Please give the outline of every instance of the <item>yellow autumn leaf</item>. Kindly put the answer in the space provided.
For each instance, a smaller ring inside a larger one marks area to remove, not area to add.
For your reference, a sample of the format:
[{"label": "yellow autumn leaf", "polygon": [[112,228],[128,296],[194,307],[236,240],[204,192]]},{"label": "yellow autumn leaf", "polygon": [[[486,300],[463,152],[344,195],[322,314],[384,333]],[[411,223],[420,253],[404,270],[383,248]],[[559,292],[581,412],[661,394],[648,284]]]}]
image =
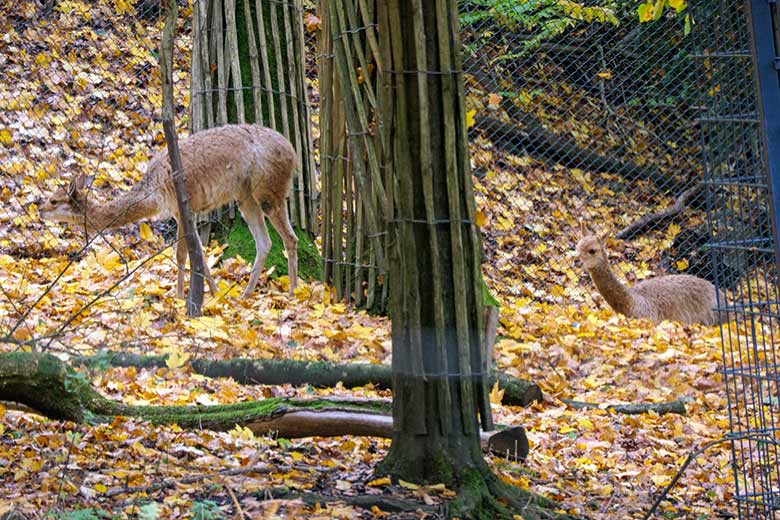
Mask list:
[{"label": "yellow autumn leaf", "polygon": [[383,477],[368,482],[367,485],[371,487],[376,487],[386,485],[390,485],[391,481],[389,477]]},{"label": "yellow autumn leaf", "polygon": [[486,225],[488,221],[486,216],[484,212],[481,210],[477,210],[476,214],[475,215],[475,223],[478,227],[482,227]]},{"label": "yellow autumn leaf", "polygon": [[689,263],[687,259],[683,258],[684,259],[679,260],[675,263],[676,267],[679,271],[683,271],[687,269],[689,267]]},{"label": "yellow autumn leaf", "polygon": [[466,124],[467,128],[470,128],[474,126],[476,121],[475,122],[476,111],[474,108],[466,113]]},{"label": "yellow autumn leaf", "polygon": [[220,299],[227,297],[232,298],[236,298],[240,296],[242,292],[241,288],[238,284],[234,283],[230,283],[221,279],[217,284],[218,286],[218,294]]},{"label": "yellow autumn leaf", "polygon": [[115,11],[119,14],[132,14],[134,11],[133,3],[134,5],[134,0],[113,0]]},{"label": "yellow autumn leaf", "polygon": [[139,233],[142,239],[146,241],[148,241],[152,239],[153,238],[153,234],[151,229],[147,223],[142,223],[139,228]]},{"label": "yellow autumn leaf", "polygon": [[238,424],[234,428],[227,432],[231,437],[243,440],[250,441],[255,440],[255,436],[251,429],[242,426]]},{"label": "yellow autumn leaf", "polygon": [[311,297],[312,293],[310,285],[305,284],[301,284],[294,289],[293,293],[295,297],[298,302],[304,302],[308,301]]},{"label": "yellow autumn leaf", "polygon": [[500,405],[502,401],[505,391],[505,389],[499,389],[498,382],[497,380],[493,386],[489,395],[489,399],[491,404]]},{"label": "yellow autumn leaf", "polygon": [[647,22],[653,19],[653,7],[652,3],[642,3],[638,8],[638,14],[640,22]]},{"label": "yellow autumn leaf", "polygon": [[660,19],[661,15],[662,15],[666,0],[656,0],[656,2],[654,6],[653,15],[653,19],[656,20]]},{"label": "yellow autumn leaf", "polygon": [[116,251],[101,249],[95,252],[95,259],[102,268],[109,272],[119,268],[123,265],[121,260]]},{"label": "yellow autumn leaf", "polygon": [[666,239],[672,241],[681,231],[681,229],[679,225],[675,224],[670,224],[665,233]]},{"label": "yellow autumn leaf", "polygon": [[400,486],[406,488],[406,489],[415,490],[420,489],[420,486],[400,479],[399,478],[398,482]]},{"label": "yellow autumn leaf", "polygon": [[605,71],[601,71],[596,75],[600,78],[603,79],[608,80],[612,78],[612,74],[611,71],[607,70]]},{"label": "yellow autumn leaf", "polygon": [[100,493],[105,493],[108,489],[106,485],[100,483],[96,483],[98,484],[95,484],[94,489]]},{"label": "yellow autumn leaf", "polygon": [[170,353],[166,361],[166,366],[173,370],[178,370],[185,366],[188,362],[190,358],[190,354],[176,350]]},{"label": "yellow autumn leaf", "polygon": [[685,9],[687,5],[686,4],[685,0],[668,0],[668,5],[672,8],[676,10],[678,12],[680,12]]},{"label": "yellow autumn leaf", "polygon": [[6,128],[7,129],[0,129],[0,143],[7,145],[11,143],[12,141],[12,134],[11,130]]}]

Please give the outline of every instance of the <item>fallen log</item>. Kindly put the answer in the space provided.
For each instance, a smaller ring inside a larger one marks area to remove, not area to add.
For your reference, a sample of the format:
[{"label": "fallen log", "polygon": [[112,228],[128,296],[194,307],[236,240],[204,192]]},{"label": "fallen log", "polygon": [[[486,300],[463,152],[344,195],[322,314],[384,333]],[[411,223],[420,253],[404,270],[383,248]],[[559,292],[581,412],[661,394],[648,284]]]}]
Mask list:
[{"label": "fallen log", "polygon": [[652,411],[661,415],[668,413],[675,413],[685,415],[687,412],[684,402],[679,400],[663,403],[648,403],[626,404],[603,404],[584,402],[566,399],[560,400],[575,409],[605,409],[624,414],[636,414],[647,413]]},{"label": "fallen log", "polygon": [[[271,398],[228,405],[156,406],[127,405],[105,398],[92,388],[86,379],[52,354],[16,352],[0,354],[0,400],[21,403],[52,419],[94,424],[111,422],[115,416],[133,417],[156,424],[176,424],[183,429],[226,431],[240,425],[260,436],[271,433],[287,438],[351,435],[392,438],[393,424],[390,401],[366,399],[315,399]],[[480,441],[484,450],[492,449],[501,452],[516,450],[513,456],[525,458],[528,452],[528,444],[522,426],[499,430],[501,437],[491,443],[494,433],[480,432]]]},{"label": "fallen log", "polygon": [[[380,389],[391,389],[392,383],[391,367],[385,365],[362,363],[336,363],[316,361],[303,361],[284,359],[256,359],[240,358],[228,360],[210,360],[197,358],[190,360],[190,365],[195,373],[209,377],[229,377],[242,384],[290,385],[302,385],[307,384],[317,387],[333,387],[340,382],[347,388],[371,384]],[[542,398],[541,391],[537,384],[494,371],[491,377],[491,386],[498,381],[499,389],[504,390],[503,405],[526,406]],[[90,357],[76,358],[74,362],[84,364],[88,366],[107,365],[118,367],[161,368],[166,366],[167,356],[142,356],[137,354],[116,352],[106,352]]]},{"label": "fallen log", "polygon": [[552,161],[567,167],[585,169],[592,171],[612,173],[620,176],[629,181],[646,180],[653,182],[662,192],[673,191],[681,188],[681,182],[674,177],[667,175],[652,167],[643,167],[630,162],[624,162],[584,149],[571,137],[550,132],[531,117],[516,110],[511,111],[521,116],[520,125],[507,123],[488,115],[478,115],[475,120],[476,125],[493,144],[495,148],[517,155],[528,155],[535,158]]},{"label": "fallen log", "polygon": [[672,222],[681,215],[688,206],[692,200],[696,198],[703,190],[704,184],[700,182],[681,193],[676,199],[674,204],[670,207],[661,211],[644,215],[617,233],[615,237],[621,240],[628,240],[647,232],[665,225]]}]

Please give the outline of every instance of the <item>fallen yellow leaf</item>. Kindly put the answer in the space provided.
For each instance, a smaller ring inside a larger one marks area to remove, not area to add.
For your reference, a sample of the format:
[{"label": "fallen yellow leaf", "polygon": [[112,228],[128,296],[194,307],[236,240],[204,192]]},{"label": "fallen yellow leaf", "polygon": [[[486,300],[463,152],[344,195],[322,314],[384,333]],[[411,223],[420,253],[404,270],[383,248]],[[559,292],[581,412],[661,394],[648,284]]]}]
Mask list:
[{"label": "fallen yellow leaf", "polygon": [[466,124],[467,128],[470,128],[474,126],[476,121],[475,120],[476,111],[477,110],[473,109],[466,113]]},{"label": "fallen yellow leaf", "polygon": [[139,228],[139,233],[142,239],[146,241],[148,241],[152,239],[153,238],[153,234],[151,229],[147,223],[142,223]]}]

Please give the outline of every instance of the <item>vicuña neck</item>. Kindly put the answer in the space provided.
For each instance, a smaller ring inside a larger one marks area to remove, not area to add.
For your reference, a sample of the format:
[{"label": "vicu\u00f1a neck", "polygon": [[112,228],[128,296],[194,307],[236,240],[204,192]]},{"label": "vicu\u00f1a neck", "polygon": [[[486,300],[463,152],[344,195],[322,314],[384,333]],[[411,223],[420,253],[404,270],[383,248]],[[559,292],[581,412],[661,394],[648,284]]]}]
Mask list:
[{"label": "vicu\u00f1a neck", "polygon": [[118,228],[124,225],[155,216],[160,211],[159,198],[156,194],[152,194],[132,190],[118,198],[102,203],[98,203],[91,201],[87,201],[87,220],[93,231]]},{"label": "vicu\u00f1a neck", "polygon": [[600,293],[611,307],[616,311],[625,314],[629,312],[631,305],[632,297],[628,289],[616,276],[607,262],[601,264],[588,270],[593,281]]}]

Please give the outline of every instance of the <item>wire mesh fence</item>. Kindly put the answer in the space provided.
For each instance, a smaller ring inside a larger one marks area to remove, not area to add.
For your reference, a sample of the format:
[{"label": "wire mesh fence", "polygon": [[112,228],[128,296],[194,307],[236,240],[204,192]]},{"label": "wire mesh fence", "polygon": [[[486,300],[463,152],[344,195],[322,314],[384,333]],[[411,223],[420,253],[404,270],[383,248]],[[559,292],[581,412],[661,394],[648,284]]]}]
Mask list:
[{"label": "wire mesh fence", "polygon": [[[778,504],[777,410],[780,387],[775,349],[780,311],[776,250],[750,58],[750,41],[743,1],[698,1],[686,26],[685,13],[668,12],[655,21],[640,23],[634,3],[599,6],[549,0],[463,0],[460,5],[472,162],[485,242],[487,279],[505,303],[601,304],[601,298],[574,257],[580,222],[605,236],[615,266],[629,283],[663,273],[689,273],[706,278],[722,289],[721,311],[731,324],[723,329],[740,514],[770,518]],[[157,2],[108,0],[40,2],[23,0],[0,5],[0,260],[3,275],[0,326],[7,340],[77,351],[80,342],[107,347],[146,343],[166,347],[182,341],[181,333],[165,325],[178,311],[159,297],[174,287],[173,227],[163,221],[154,225],[165,240],[148,240],[142,228],[85,238],[78,228],[45,223],[39,217],[38,205],[65,181],[83,173],[92,176],[91,187],[97,198],[112,199],[140,179],[144,165],[163,142],[157,52],[162,23]],[[313,2],[277,2],[301,17],[304,52],[278,47],[287,68],[298,51],[306,73],[304,88],[311,102],[313,157],[311,176],[300,182],[311,190],[309,225],[322,203],[315,168],[338,170],[345,180],[327,197],[341,235],[323,248],[326,264],[343,266],[340,295],[368,307],[387,298],[385,266],[380,262],[383,237],[368,215],[382,205],[378,197],[361,196],[359,174],[381,187],[384,172],[371,155],[381,152],[375,108],[382,89],[371,41],[376,22],[370,2],[339,0],[346,10],[327,14],[340,25],[329,28]],[[182,1],[175,70],[177,121],[182,134],[189,129],[193,38],[191,3]],[[195,349],[214,351],[229,344],[256,345],[274,339],[278,355],[290,355],[281,312],[278,323],[234,334],[189,328]],[[341,87],[324,87],[323,63],[341,75]],[[223,269],[234,285],[246,272],[227,260]],[[335,121],[324,108],[323,89],[340,108]],[[220,70],[225,94],[238,79],[229,68]],[[260,86],[260,92],[294,98],[276,84]],[[362,245],[350,245],[346,237],[359,227],[364,230]],[[336,44],[326,52],[319,48],[324,29]],[[238,96],[225,96],[225,111],[237,111]],[[299,95],[286,113],[294,133],[293,104],[303,111]],[[29,258],[47,258],[48,268],[26,263]],[[326,125],[331,125],[331,145],[321,142]],[[95,262],[69,264],[89,254]],[[147,336],[150,315],[158,326]]]},{"label": "wire mesh fence", "polygon": [[[780,41],[777,23],[780,11],[767,2],[764,14],[754,14],[767,23],[763,28],[764,34],[751,34],[748,2],[728,1],[716,5],[705,2],[697,4],[696,15],[700,28],[696,33],[697,74],[704,82],[701,99],[705,111],[701,117],[710,240],[708,244],[717,282],[733,289],[718,305],[731,325],[722,329],[725,377],[729,403],[733,464],[736,486],[737,511],[740,518],[775,518],[779,506],[780,469],[777,440],[780,422],[777,411],[780,380],[777,349],[780,344],[780,282],[778,278],[777,237],[772,224],[773,211],[767,166],[767,148],[761,134],[760,106],[762,102],[777,103],[780,91],[776,83],[757,97],[757,81],[751,57],[752,39],[769,41],[771,55],[769,66],[779,50],[772,43]],[[772,18],[775,32],[772,36]]]},{"label": "wire mesh fence", "polygon": [[[578,219],[605,237],[620,272],[630,283],[657,273],[689,273],[713,280],[708,259],[701,250],[701,242],[706,236],[696,96],[697,87],[682,15],[670,14],[650,23],[640,23],[634,3],[601,7],[540,0],[520,3],[469,1],[461,2],[467,82],[475,115],[471,129],[473,162],[482,203],[494,225],[483,229],[492,263],[516,275],[518,282],[503,289],[510,296],[554,303],[570,301],[590,302],[595,292],[574,261]],[[523,196],[511,198],[503,187],[525,185]]]}]

